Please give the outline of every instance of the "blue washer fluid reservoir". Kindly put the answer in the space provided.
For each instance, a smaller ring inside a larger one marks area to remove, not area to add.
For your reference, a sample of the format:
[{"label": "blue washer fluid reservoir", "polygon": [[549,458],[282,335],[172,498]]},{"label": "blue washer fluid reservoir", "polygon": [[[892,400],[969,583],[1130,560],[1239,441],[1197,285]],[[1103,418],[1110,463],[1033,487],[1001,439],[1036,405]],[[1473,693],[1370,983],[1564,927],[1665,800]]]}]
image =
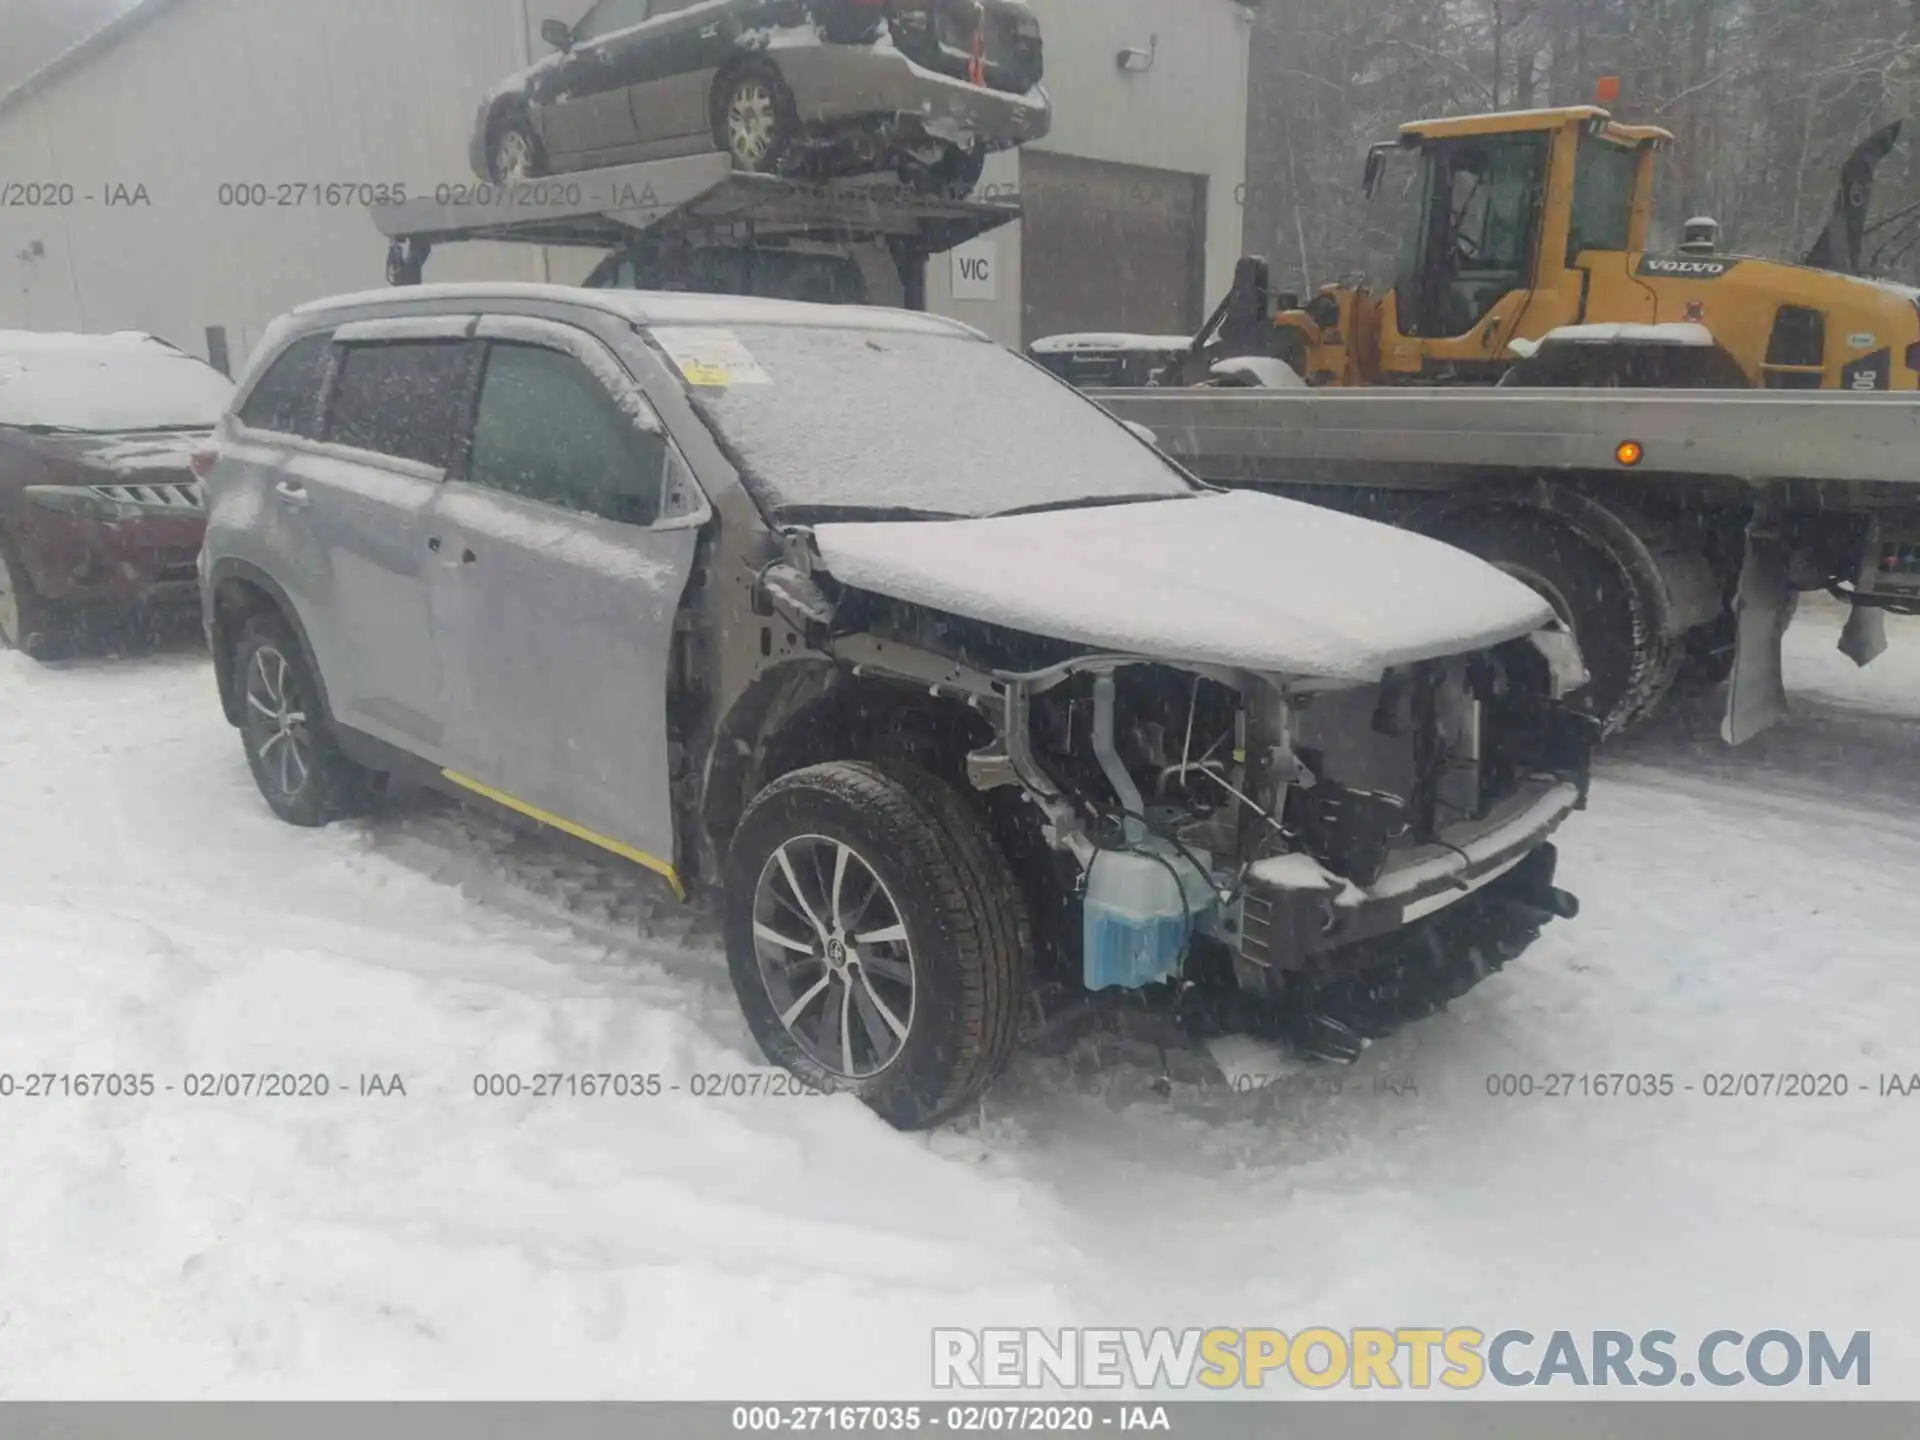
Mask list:
[{"label": "blue washer fluid reservoir", "polygon": [[1083,981],[1091,992],[1114,987],[1136,989],[1165,979],[1179,968],[1189,940],[1209,925],[1219,902],[1209,877],[1173,847],[1149,838],[1135,851],[1100,851],[1089,869],[1083,916]]}]

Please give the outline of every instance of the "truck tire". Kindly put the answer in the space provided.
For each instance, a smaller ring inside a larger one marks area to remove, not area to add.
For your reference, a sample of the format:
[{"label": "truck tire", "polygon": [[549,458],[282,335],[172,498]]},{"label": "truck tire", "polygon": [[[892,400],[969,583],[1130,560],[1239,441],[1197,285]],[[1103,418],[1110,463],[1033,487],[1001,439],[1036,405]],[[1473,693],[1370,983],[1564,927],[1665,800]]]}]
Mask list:
[{"label": "truck tire", "polygon": [[247,760],[261,794],[278,818],[296,826],[319,827],[367,809],[378,795],[384,778],[346,757],[332,737],[322,704],[320,687],[303,646],[286,621],[276,613],[255,614],[247,622],[236,645],[232,684],[239,687],[240,729]]},{"label": "truck tire", "polygon": [[834,762],[795,772],[773,783],[750,804],[730,845],[725,875],[724,924],[730,974],[747,1022],[767,1057],[816,1089],[854,1093],[898,1129],[937,1125],[975,1100],[1001,1071],[1015,1043],[1031,943],[1024,906],[1009,868],[981,820],[952,787],[928,772],[897,763]]},{"label": "truck tire", "polygon": [[1570,698],[1575,707],[1602,720],[1604,735],[1614,735],[1655,710],[1675,681],[1684,655],[1682,645],[1656,633],[1627,574],[1603,549],[1551,515],[1516,505],[1448,516],[1426,533],[1484,559],[1526,584],[1550,604],[1574,636],[1590,676],[1587,686]]}]

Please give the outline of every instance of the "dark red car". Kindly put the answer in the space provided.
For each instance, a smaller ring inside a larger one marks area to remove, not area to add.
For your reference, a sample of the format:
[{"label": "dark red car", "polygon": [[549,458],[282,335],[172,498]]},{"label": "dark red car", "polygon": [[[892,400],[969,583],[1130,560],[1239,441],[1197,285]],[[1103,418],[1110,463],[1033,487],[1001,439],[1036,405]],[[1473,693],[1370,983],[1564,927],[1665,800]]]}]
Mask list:
[{"label": "dark red car", "polygon": [[197,559],[204,532],[204,511],[192,461],[229,401],[232,383],[214,368],[159,339],[144,334],[72,335],[0,330],[0,646],[45,656],[61,649],[80,613],[104,606],[133,609],[197,604]]}]

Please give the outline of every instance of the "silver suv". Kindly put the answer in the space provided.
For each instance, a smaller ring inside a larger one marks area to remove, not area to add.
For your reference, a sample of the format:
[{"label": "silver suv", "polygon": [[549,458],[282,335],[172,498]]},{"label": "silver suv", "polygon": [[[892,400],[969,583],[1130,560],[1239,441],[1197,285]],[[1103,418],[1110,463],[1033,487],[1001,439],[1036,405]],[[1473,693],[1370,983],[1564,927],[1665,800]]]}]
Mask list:
[{"label": "silver suv", "polygon": [[310,304],[275,323],[214,437],[201,591],[221,696],[267,804],[289,822],[316,826],[373,802],[388,776],[410,777],[589,842],[681,895],[709,894],[722,911],[731,979],[765,1053],[816,1087],[855,1091],[896,1125],[930,1125],[968,1104],[1002,1067],[1026,1014],[1089,991],[1140,992],[1198,1028],[1254,1023],[1337,1057],[1477,981],[1574,905],[1554,884],[1550,832],[1585,799],[1591,727],[1559,698],[1581,680],[1576,657],[1533,592],[1471,556],[1411,534],[1277,498],[1203,487],[1089,399],[961,324],[902,312],[685,295],[496,285],[419,287]]}]

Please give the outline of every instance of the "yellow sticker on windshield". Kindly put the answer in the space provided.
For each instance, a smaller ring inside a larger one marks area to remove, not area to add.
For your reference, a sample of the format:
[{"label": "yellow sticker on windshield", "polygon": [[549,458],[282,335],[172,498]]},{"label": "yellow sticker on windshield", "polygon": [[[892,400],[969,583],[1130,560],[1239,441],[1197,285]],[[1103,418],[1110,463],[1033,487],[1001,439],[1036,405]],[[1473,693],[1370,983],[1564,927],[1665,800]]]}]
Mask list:
[{"label": "yellow sticker on windshield", "polygon": [[722,388],[738,385],[768,385],[774,382],[734,331],[708,327],[654,327],[649,333],[668,355],[690,385],[706,388]]}]

